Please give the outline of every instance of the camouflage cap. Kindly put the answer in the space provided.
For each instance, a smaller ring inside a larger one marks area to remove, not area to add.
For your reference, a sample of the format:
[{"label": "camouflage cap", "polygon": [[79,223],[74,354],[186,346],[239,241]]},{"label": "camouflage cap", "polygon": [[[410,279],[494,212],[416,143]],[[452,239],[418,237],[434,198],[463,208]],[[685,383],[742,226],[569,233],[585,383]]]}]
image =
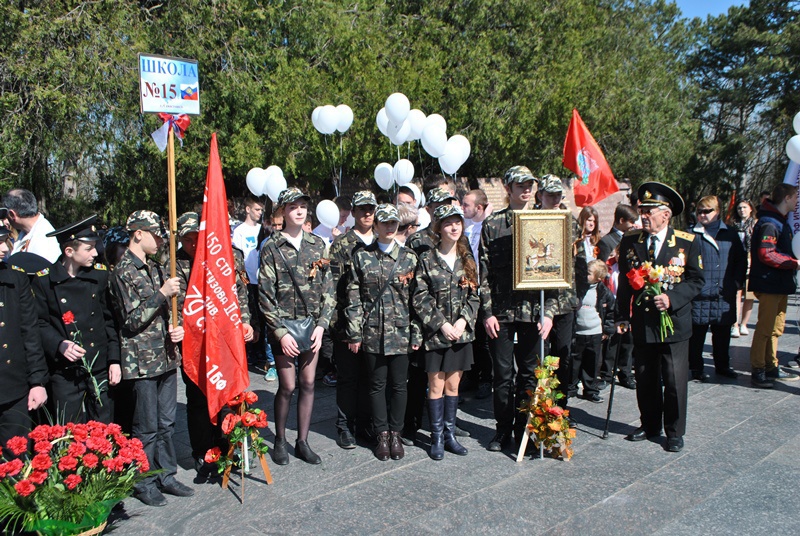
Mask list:
[{"label": "camouflage cap", "polygon": [[539,181],[526,166],[513,166],[507,170],[504,176],[504,185],[508,185],[512,183],[522,183],[530,181]]},{"label": "camouflage cap", "polygon": [[363,190],[355,193],[353,197],[352,206],[364,206],[368,205],[377,206],[377,201],[374,193],[368,190]]},{"label": "camouflage cap", "polygon": [[545,193],[563,193],[563,185],[561,179],[557,176],[551,174],[547,174],[539,180],[539,191]]},{"label": "camouflage cap", "polygon": [[385,223],[386,222],[395,221],[399,222],[400,220],[399,213],[397,209],[394,205],[390,204],[381,204],[377,206],[375,213],[375,219],[379,222]]},{"label": "camouflage cap", "polygon": [[182,237],[191,232],[199,232],[199,215],[195,212],[186,212],[177,218],[178,236]]},{"label": "camouflage cap", "polygon": [[428,193],[427,198],[427,203],[444,203],[451,200],[455,200],[456,198],[449,190],[439,187],[433,189]]},{"label": "camouflage cap", "polygon": [[132,232],[138,230],[144,230],[151,231],[162,237],[166,237],[167,233],[159,215],[154,212],[145,210],[139,210],[132,213],[129,217],[126,223],[126,227],[127,231]]},{"label": "camouflage cap", "polygon": [[279,194],[277,202],[277,206],[282,207],[289,203],[305,198],[308,203],[311,203],[311,198],[307,195],[303,193],[300,189],[295,187],[291,187],[284,190]]},{"label": "camouflage cap", "polygon": [[439,221],[452,216],[458,216],[463,219],[464,218],[464,214],[461,208],[453,205],[440,205],[434,212],[434,216],[435,220]]},{"label": "camouflage cap", "polygon": [[106,248],[108,248],[110,244],[117,243],[124,245],[127,245],[130,241],[130,237],[124,226],[116,226],[108,229],[103,236],[103,243]]}]

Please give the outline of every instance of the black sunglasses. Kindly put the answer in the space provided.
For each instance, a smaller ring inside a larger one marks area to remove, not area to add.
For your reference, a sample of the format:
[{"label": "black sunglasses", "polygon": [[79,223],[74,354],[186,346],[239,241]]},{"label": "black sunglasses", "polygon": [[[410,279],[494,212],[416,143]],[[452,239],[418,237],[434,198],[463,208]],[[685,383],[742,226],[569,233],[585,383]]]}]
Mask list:
[{"label": "black sunglasses", "polygon": [[402,231],[401,232],[406,230],[410,227],[416,228],[419,227],[419,224],[414,223],[410,223],[408,224],[402,225],[398,227],[398,231]]},{"label": "black sunglasses", "polygon": [[698,209],[697,212],[698,214],[705,215],[715,212],[715,209],[709,208],[705,209]]}]

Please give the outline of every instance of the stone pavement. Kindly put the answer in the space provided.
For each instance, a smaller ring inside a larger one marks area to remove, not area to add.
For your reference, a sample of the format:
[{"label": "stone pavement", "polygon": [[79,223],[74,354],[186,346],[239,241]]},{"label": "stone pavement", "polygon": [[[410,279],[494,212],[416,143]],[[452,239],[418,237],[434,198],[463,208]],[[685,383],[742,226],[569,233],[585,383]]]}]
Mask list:
[{"label": "stone pavement", "polygon": [[[462,442],[471,452],[464,458],[447,453],[443,461],[433,462],[422,447],[407,448],[404,460],[379,462],[365,445],[347,452],[335,446],[335,390],[318,383],[310,445],[324,459],[320,466],[311,466],[292,456],[290,465],[281,467],[269,461],[275,484],[267,487],[257,465],[247,480],[243,506],[237,476],[227,492],[217,484],[193,484],[197,494],[190,498],[168,497],[168,506],[152,509],[131,498],[113,525],[115,535],[195,534],[199,535],[306,534],[426,534],[453,533],[478,534],[797,534],[800,517],[795,500],[800,471],[797,456],[800,449],[800,381],[779,383],[774,390],[750,389],[749,347],[753,336],[732,339],[732,366],[742,374],[736,381],[714,377],[711,356],[706,354],[706,371],[712,374],[712,384],[690,383],[686,446],[680,454],[669,453],[653,442],[626,442],[623,436],[639,425],[634,391],[616,388],[609,439],[600,439],[607,406],[578,399],[570,410],[578,429],[572,461],[528,459],[515,464],[513,452],[493,453],[484,450],[493,433],[491,400],[473,400],[468,392],[458,417],[472,436]],[[780,340],[780,363],[792,361],[800,344],[798,297],[791,297],[786,333]],[[178,478],[191,485],[193,474],[185,425],[185,405],[180,401],[176,439],[181,463]],[[252,389],[261,397],[257,405],[270,413],[269,443],[273,440],[272,402],[277,383],[266,383],[261,375],[251,374]],[[292,455],[295,425],[290,418],[288,438]],[[755,310],[749,327],[752,334],[757,315]],[[710,353],[710,334],[705,350]]]}]

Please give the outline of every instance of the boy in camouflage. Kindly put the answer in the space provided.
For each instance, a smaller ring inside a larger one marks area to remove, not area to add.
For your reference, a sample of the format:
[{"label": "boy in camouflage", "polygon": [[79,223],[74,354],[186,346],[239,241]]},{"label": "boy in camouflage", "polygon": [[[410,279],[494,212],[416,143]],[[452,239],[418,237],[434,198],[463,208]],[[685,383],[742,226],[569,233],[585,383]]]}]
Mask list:
[{"label": "boy in camouflage", "polygon": [[177,402],[177,369],[180,364],[180,354],[176,345],[183,340],[183,328],[170,325],[170,298],[178,294],[180,287],[179,278],[166,278],[161,267],[148,257],[156,254],[164,239],[165,230],[158,215],[144,209],[131,214],[125,226],[130,234],[130,244],[112,273],[111,289],[121,344],[122,379],[132,381],[134,398],[133,436],[142,441],[151,468],[164,470],[159,475],[149,477],[136,485],[135,496],[147,505],[162,506],[167,502],[161,491],[178,496],[192,496],[195,490],[176,480],[177,462],[173,439]]}]

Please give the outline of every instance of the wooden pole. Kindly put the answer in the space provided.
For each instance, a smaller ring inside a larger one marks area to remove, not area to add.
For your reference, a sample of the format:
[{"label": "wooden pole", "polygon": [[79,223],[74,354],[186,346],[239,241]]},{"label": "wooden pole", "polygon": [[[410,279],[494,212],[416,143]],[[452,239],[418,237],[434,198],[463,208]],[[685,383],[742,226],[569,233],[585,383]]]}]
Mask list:
[{"label": "wooden pole", "polygon": [[[169,213],[169,237],[170,259],[170,278],[176,278],[176,233],[177,229],[175,171],[174,134],[172,125],[171,124],[168,133],[168,145],[167,149],[168,169],[168,191]],[[171,297],[172,321],[172,327],[178,327],[178,317],[177,296]]]}]

